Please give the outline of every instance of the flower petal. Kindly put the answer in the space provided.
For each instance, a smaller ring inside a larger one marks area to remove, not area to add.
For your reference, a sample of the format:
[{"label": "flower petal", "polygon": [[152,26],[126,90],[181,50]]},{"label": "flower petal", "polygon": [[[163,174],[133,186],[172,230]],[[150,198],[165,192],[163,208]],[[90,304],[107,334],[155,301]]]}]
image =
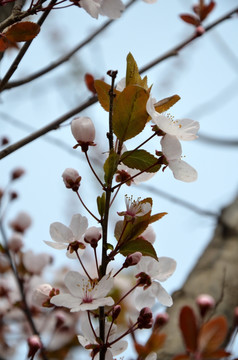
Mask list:
[{"label": "flower petal", "polygon": [[53,240],[57,242],[64,243],[70,243],[72,240],[73,242],[73,234],[71,230],[66,226],[63,224],[59,222],[55,222],[50,225],[50,235]]},{"label": "flower petal", "polygon": [[159,282],[155,281],[154,280],[151,286],[151,291],[152,291],[154,295],[161,304],[168,307],[172,306],[173,302],[172,298],[167,292],[161,285]]},{"label": "flower petal", "polygon": [[142,308],[147,307],[152,308],[155,302],[155,296],[152,290],[151,285],[150,287],[145,290],[144,291],[141,287],[140,289],[138,288],[136,292],[137,295],[135,299],[135,306],[137,310],[141,310]]},{"label": "flower petal", "polygon": [[72,217],[71,222],[69,228],[71,229],[76,240],[81,240],[81,238],[85,232],[88,226],[88,222],[87,218],[79,214],[77,214]]},{"label": "flower petal", "polygon": [[45,243],[55,249],[66,249],[67,247],[67,245],[65,244],[57,243],[49,241],[44,241]]},{"label": "flower petal", "polygon": [[100,14],[104,15],[110,18],[111,19],[115,19],[120,17],[122,12],[125,8],[124,4],[120,1],[122,0],[103,0],[100,11]]},{"label": "flower petal", "polygon": [[79,306],[80,305],[80,301],[79,298],[77,298],[69,294],[63,293],[65,294],[60,294],[52,297],[50,301],[53,304],[57,306],[62,306],[68,308],[74,308]]},{"label": "flower petal", "polygon": [[180,143],[176,136],[174,136],[166,134],[167,135],[163,136],[160,142],[162,147],[162,151],[168,162],[172,160],[179,159],[180,159],[182,152],[182,148]]},{"label": "flower petal", "polygon": [[[89,282],[88,278],[84,276],[77,272],[73,271],[69,271],[66,275],[64,280],[65,284],[69,290],[71,294],[78,298],[78,302],[80,304],[83,298],[85,292],[86,290],[84,289],[88,286]],[[80,302],[79,300],[80,298],[81,300]]]},{"label": "flower petal", "polygon": [[186,182],[192,182],[196,180],[197,180],[197,171],[187,163],[185,161],[179,160],[171,160],[169,163],[169,167],[172,171],[174,176],[177,180],[180,180]]},{"label": "flower petal", "polygon": [[157,276],[154,276],[154,278],[160,281],[164,281],[168,279],[174,272],[176,268],[177,263],[176,262],[174,259],[167,257],[160,257],[159,259],[158,266],[159,272]]}]

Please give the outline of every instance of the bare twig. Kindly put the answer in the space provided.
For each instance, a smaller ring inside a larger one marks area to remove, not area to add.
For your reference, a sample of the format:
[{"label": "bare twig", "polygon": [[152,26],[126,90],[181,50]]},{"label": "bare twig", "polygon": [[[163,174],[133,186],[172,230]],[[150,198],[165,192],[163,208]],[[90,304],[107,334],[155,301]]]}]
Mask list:
[{"label": "bare twig", "polygon": [[[67,120],[71,117],[95,103],[97,102],[97,97],[93,97],[78,107],[72,110],[61,117],[52,122],[45,127],[39,130],[25,138],[9,146],[0,152],[0,159],[1,159],[7,156],[20,148],[36,139],[50,131],[57,128],[60,124]],[[191,37],[178,46],[174,48],[169,52],[162,56],[156,59],[152,62],[140,69],[140,73],[142,73],[159,63],[173,55],[185,46],[187,45],[197,38],[197,35]],[[224,21],[232,17],[236,13],[238,12],[238,7],[237,7],[205,28],[205,33]]]},{"label": "bare twig", "polygon": [[[48,73],[61,65],[69,60],[72,56],[86,45],[92,41],[95,37],[101,33],[115,21],[113,20],[109,20],[85,39],[85,40],[76,46],[70,51],[68,53],[61,57],[57,60],[44,68],[38,71],[31,75],[19,80],[10,82],[4,87],[4,90],[14,88],[30,82]],[[127,10],[136,0],[131,0],[126,6]]]},{"label": "bare twig", "polygon": [[[25,43],[19,52],[17,56],[10,67],[6,74],[0,83],[0,92],[3,90],[8,81],[16,70],[20,62],[24,56],[26,52],[30,46],[33,40],[32,40],[25,42]],[[46,10],[44,12],[40,18],[38,22],[38,25],[41,26],[50,12],[52,8],[52,7],[56,1],[57,0],[52,0],[49,5],[49,8]]]}]

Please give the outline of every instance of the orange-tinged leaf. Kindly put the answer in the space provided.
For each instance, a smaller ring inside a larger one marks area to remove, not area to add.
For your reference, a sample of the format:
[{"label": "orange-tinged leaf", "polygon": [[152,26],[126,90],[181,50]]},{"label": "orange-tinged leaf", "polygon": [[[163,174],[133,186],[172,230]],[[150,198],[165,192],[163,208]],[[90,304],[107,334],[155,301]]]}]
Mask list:
[{"label": "orange-tinged leaf", "polygon": [[[230,356],[231,354],[231,353],[226,351],[226,350],[223,349],[219,349],[211,353],[203,353],[202,355],[204,360],[205,359],[219,359]],[[234,358],[233,360],[235,360]]]},{"label": "orange-tinged leaf", "polygon": [[3,35],[0,34],[0,52],[4,52],[10,45],[10,43],[7,38]]},{"label": "orange-tinged leaf", "polygon": [[204,324],[200,330],[198,338],[198,347],[200,352],[205,353],[211,353],[218,349],[221,345],[223,342],[226,336],[228,328],[226,317],[220,316],[210,320],[210,321]]},{"label": "orange-tinged leaf", "polygon": [[[98,99],[101,105],[104,109],[104,110],[109,112],[110,106],[110,99],[109,92],[111,88],[111,86],[103,81],[101,80],[95,80],[94,82],[94,86],[96,90],[98,97]],[[115,98],[114,96],[113,106],[115,106],[117,101],[117,98],[120,93],[118,90],[114,89],[114,94],[116,94]]]},{"label": "orange-tinged leaf", "polygon": [[95,81],[93,76],[91,75],[92,74],[86,73],[84,77],[84,80],[87,87],[89,91],[90,91],[94,94],[96,94],[96,90],[94,86],[94,81]]},{"label": "orange-tinged leaf", "polygon": [[167,213],[165,212],[161,213],[159,213],[155,214],[150,217],[150,224],[161,219],[163,216],[167,215]]},{"label": "orange-tinged leaf", "polygon": [[27,22],[19,22],[12,25],[8,27],[6,31],[4,33],[6,37],[7,37],[9,41],[14,42],[29,41],[36,37],[40,30],[40,26],[38,24],[31,22],[25,21]]},{"label": "orange-tinged leaf", "polygon": [[212,1],[206,6],[204,6],[200,15],[201,22],[202,21],[208,16],[210,12],[212,12],[216,4],[214,1]]},{"label": "orange-tinged leaf", "polygon": [[187,350],[191,352],[195,352],[197,348],[197,342],[198,330],[196,317],[194,312],[192,308],[188,306],[184,306],[181,310],[180,315],[180,326],[183,336],[183,337]]},{"label": "orange-tinged leaf", "polygon": [[141,86],[148,91],[147,78],[146,76],[142,79],[139,73],[139,70],[136,62],[132,54],[130,52],[127,56],[127,61],[126,80],[126,85],[137,85]]},{"label": "orange-tinged leaf", "polygon": [[156,352],[163,347],[164,344],[166,339],[166,334],[162,333],[158,333],[152,332],[152,333],[148,340],[147,341],[146,345],[150,351],[151,352]]},{"label": "orange-tinged leaf", "polygon": [[166,111],[173,106],[176,102],[180,100],[180,96],[178,95],[175,95],[168,97],[161,100],[154,105],[157,112],[162,113]]}]

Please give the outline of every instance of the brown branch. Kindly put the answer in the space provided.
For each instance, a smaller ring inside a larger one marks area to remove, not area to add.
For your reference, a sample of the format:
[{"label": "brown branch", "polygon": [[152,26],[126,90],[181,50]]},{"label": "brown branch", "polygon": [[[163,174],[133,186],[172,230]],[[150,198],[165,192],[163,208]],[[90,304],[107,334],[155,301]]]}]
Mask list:
[{"label": "brown branch", "polygon": [[0,24],[0,32],[1,32],[7,27],[31,15],[34,15],[37,11],[41,9],[41,5],[47,0],[42,0],[38,2],[37,5],[32,8],[22,12],[19,11],[19,3],[21,3],[17,1],[17,6],[15,10],[16,11],[12,11],[11,15],[3,21]]},{"label": "brown branch", "polygon": [[[0,160],[27,144],[38,138],[43,135],[52,130],[58,128],[59,125],[81,111],[85,109],[93,104],[97,102],[97,97],[92,97],[81,105],[62,116],[49,124],[43,128],[33,133],[27,137],[9,146],[0,152]],[[180,49],[187,45],[197,38],[197,35],[191,37],[178,46],[173,49],[142,68],[141,67],[140,73],[142,73],[159,63],[173,55]],[[210,25],[205,28],[206,33],[207,32],[225,20],[230,18],[238,11],[238,7],[227,14],[217,20]]]},{"label": "brown branch", "polygon": [[[57,60],[44,68],[25,78],[15,81],[13,81],[7,84],[4,88],[4,90],[14,88],[30,82],[48,73],[69,60],[72,56],[86,45],[89,43],[98,35],[113,23],[116,20],[109,20],[85,39],[85,40],[76,46],[70,51],[68,53],[61,57]],[[132,0],[126,5],[126,9],[127,9],[137,0]]]},{"label": "brown branch", "polygon": [[[33,40],[32,38],[32,40],[25,42],[25,43],[21,49],[7,72],[0,83],[0,92],[3,90],[8,81],[16,70],[20,62],[24,56],[26,52],[30,46]],[[48,9],[44,11],[44,12],[37,23],[40,27],[43,24],[46,18],[49,14],[52,8],[56,1],[57,0],[52,0],[49,5]]]}]

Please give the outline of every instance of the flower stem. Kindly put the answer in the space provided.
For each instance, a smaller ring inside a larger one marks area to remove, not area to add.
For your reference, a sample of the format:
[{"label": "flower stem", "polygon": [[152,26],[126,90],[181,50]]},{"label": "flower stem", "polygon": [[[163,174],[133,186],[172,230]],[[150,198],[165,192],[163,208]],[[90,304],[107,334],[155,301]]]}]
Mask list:
[{"label": "flower stem", "polygon": [[100,223],[100,220],[91,212],[83,201],[81,197],[78,192],[77,190],[76,193],[80,201],[84,207],[94,219]]},{"label": "flower stem", "polygon": [[85,153],[86,159],[89,165],[91,170],[102,187],[104,188],[104,186],[102,182],[96,173],[91,163],[87,154],[87,151],[83,152]]}]

